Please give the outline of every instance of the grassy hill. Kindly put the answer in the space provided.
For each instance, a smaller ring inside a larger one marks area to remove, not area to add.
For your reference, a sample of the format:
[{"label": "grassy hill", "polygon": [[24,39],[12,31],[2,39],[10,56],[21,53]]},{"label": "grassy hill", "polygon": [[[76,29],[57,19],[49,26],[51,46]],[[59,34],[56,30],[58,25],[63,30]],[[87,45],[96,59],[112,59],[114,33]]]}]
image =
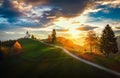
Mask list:
[{"label": "grassy hill", "polygon": [[116,78],[115,76],[98,69],[90,66],[77,60],[66,54],[60,49],[53,47],[45,45],[37,41],[29,39],[21,39],[19,41],[22,46],[22,54],[12,57],[9,58],[4,60],[5,61],[0,62],[0,72],[1,70],[0,76],[4,76],[1,78],[5,78],[6,76],[12,78],[89,78],[97,78],[95,77],[102,78]]}]

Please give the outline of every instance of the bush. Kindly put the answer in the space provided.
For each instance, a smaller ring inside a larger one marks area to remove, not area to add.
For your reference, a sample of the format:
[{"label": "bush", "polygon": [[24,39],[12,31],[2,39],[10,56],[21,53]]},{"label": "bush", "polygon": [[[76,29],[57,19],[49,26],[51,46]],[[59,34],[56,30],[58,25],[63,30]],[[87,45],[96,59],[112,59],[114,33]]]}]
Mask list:
[{"label": "bush", "polygon": [[16,41],[13,46],[13,54],[20,54],[22,52],[22,48],[19,42],[17,41]]},{"label": "bush", "polygon": [[0,54],[0,58],[1,60],[5,58],[10,56],[11,50],[11,48],[3,46],[1,46]]}]

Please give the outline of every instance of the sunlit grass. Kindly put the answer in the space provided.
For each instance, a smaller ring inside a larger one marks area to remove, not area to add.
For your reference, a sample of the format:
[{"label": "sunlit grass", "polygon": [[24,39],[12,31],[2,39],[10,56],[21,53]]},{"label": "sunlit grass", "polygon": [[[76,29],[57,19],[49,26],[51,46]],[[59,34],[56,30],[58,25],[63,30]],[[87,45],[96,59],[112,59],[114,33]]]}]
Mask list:
[{"label": "sunlit grass", "polygon": [[87,53],[81,54],[75,53],[75,55],[78,55],[80,57],[92,62],[100,65],[113,70],[120,72],[120,63],[118,59],[115,58],[117,57],[111,58],[112,57],[107,57],[95,54]]},{"label": "sunlit grass", "polygon": [[[97,69],[79,61],[73,58],[65,53],[60,49],[53,47],[45,45],[37,41],[29,39],[25,39],[23,40],[19,40],[23,48],[22,53],[21,55],[15,56],[5,60],[4,62],[0,62],[0,68],[2,72],[0,72],[7,75],[3,75],[8,77],[10,77],[8,76],[15,78],[21,77],[28,78],[82,78],[80,77],[85,78],[87,77],[92,78],[98,77],[98,76],[102,78],[103,76],[106,77],[113,77],[113,76],[103,71]],[[98,74],[95,74],[96,73]]]}]

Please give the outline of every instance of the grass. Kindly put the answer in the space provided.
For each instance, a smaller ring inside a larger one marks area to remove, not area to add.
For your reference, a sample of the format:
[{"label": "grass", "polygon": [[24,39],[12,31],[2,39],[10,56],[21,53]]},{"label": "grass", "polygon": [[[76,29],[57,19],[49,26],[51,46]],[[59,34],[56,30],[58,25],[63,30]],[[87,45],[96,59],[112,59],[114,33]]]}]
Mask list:
[{"label": "grass", "polygon": [[86,53],[73,52],[73,54],[74,54],[80,57],[90,61],[92,62],[100,65],[113,70],[116,71],[120,72],[120,63],[119,58],[120,56],[119,55],[116,57],[107,57],[96,54]]},{"label": "grass", "polygon": [[65,53],[60,49],[53,47],[45,45],[37,41],[29,39],[21,39],[19,41],[23,48],[22,53],[22,54],[17,56],[11,57],[7,59],[3,60],[5,61],[0,62],[0,68],[1,72],[0,74],[2,78],[8,77],[15,78],[89,78],[87,77],[92,78],[100,77],[103,78],[115,78],[115,76],[98,69],[90,66],[75,59]]},{"label": "grass", "polygon": [[111,69],[116,71],[120,72],[120,62],[114,58],[109,57],[105,57],[101,56],[93,55],[93,57],[96,63],[97,63]]}]

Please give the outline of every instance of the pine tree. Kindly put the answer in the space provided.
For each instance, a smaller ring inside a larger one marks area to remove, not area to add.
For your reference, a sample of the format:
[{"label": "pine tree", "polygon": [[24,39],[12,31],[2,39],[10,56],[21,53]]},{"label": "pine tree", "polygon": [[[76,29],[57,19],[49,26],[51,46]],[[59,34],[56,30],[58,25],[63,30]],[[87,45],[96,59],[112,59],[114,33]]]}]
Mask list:
[{"label": "pine tree", "polygon": [[55,42],[56,40],[56,31],[57,30],[53,29],[52,34],[52,42]]},{"label": "pine tree", "polygon": [[34,35],[33,36],[32,34],[31,39],[36,39]]},{"label": "pine tree", "polygon": [[100,48],[101,52],[107,56],[109,56],[110,53],[114,53],[118,52],[118,49],[115,35],[113,31],[109,25],[106,25],[106,26],[102,33],[100,41]]}]

